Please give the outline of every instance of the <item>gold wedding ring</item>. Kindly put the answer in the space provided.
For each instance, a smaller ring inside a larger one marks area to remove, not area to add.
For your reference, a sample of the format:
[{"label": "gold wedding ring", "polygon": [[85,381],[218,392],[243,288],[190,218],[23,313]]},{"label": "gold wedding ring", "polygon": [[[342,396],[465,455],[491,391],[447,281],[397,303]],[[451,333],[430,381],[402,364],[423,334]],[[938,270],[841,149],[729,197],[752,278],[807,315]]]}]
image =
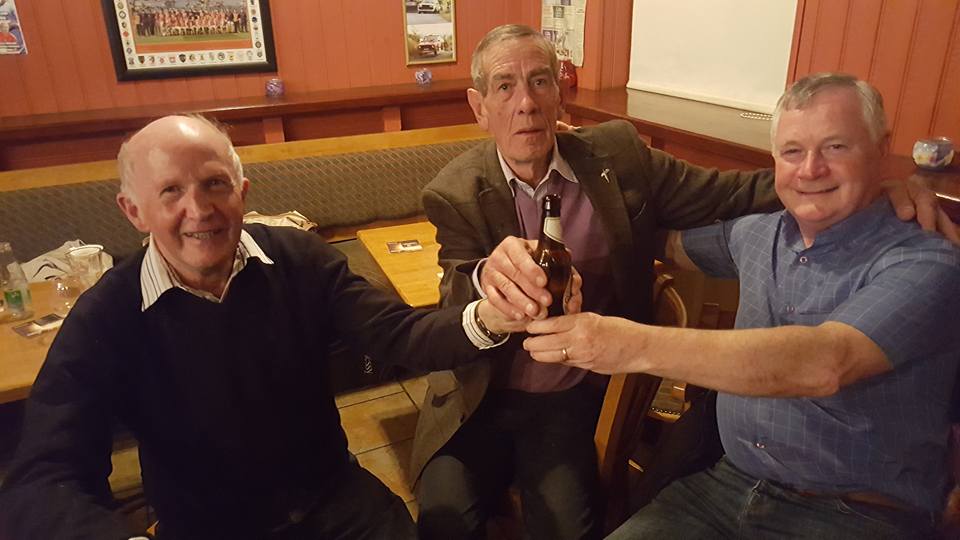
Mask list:
[{"label": "gold wedding ring", "polygon": [[562,361],[565,362],[569,361],[569,358],[568,353],[566,348],[562,348]]}]

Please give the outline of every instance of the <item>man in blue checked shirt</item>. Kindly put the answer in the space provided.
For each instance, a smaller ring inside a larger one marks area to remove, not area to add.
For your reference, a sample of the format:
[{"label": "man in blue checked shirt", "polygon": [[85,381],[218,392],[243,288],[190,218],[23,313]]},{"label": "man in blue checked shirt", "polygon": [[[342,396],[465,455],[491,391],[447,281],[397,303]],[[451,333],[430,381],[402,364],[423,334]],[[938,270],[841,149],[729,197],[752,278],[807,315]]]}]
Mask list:
[{"label": "man in blue checked shirt", "polygon": [[911,538],[930,538],[946,494],[948,413],[960,352],[960,318],[955,314],[960,293],[960,251],[943,238],[899,220],[879,188],[880,164],[889,142],[880,94],[868,83],[840,74],[814,74],[795,83],[780,100],[773,117],[772,134],[776,190],[787,211],[751,216],[669,236],[667,254],[680,265],[698,268],[712,276],[740,278],[740,302],[735,331],[711,331],[653,327],[588,312],[530,323],[527,347],[537,361],[565,363],[603,373],[645,372],[718,390],[717,421],[726,456],[714,467],[673,482],[608,538]]}]

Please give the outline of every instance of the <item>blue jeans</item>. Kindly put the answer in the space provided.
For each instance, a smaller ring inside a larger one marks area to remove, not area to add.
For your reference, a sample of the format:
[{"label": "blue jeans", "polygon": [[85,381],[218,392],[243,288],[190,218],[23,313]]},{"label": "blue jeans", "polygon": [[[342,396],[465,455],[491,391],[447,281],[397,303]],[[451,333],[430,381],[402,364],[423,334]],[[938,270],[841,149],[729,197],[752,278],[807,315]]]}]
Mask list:
[{"label": "blue jeans", "polygon": [[610,535],[607,540],[693,538],[806,538],[824,540],[833,538],[854,539],[932,538],[934,534],[934,519],[930,513],[911,512],[867,504],[848,502],[836,497],[804,495],[770,482],[752,478],[735,467],[724,457],[713,468],[677,480],[670,484],[649,504],[641,509]]}]

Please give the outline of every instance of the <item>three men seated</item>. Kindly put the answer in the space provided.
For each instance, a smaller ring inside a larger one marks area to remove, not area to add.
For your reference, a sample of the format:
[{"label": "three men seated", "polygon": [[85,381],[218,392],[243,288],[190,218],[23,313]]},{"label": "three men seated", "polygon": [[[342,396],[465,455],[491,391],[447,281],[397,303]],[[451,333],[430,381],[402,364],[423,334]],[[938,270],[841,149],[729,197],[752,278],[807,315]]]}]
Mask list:
[{"label": "three men seated", "polygon": [[[563,104],[555,52],[548,41],[528,27],[509,25],[492,30],[476,49],[468,100],[481,126],[494,136],[448,165],[424,191],[424,207],[439,231],[442,309],[416,311],[349,272],[343,257],[312,234],[240,223],[249,183],[229,139],[202,118],[176,116],[157,119],[121,148],[119,208],[137,229],[150,235],[149,246],[114,269],[80,299],[61,329],[29,398],[23,440],[0,495],[0,538],[125,538],[131,534],[110,508],[109,486],[111,419],[118,418],[138,438],[146,495],[159,514],[161,538],[416,538],[467,538],[479,538],[497,491],[513,481],[520,485],[527,533],[534,538],[596,538],[601,534],[592,433],[601,394],[588,374],[642,371],[719,389],[718,418],[727,455],[717,466],[676,482],[613,534],[613,538],[745,536],[897,537],[928,534],[942,505],[948,400],[955,379],[960,323],[945,300],[960,297],[960,252],[943,238],[897,219],[877,180],[887,138],[881,99],[867,83],[836,74],[801,79],[782,97],[772,126],[776,171],[718,173],[688,164],[643,144],[631,126],[620,121],[578,131],[554,132]],[[421,516],[415,527],[401,501],[351,458],[326,379],[325,350],[338,337],[373,359],[433,371],[412,458]],[[648,327],[655,229],[705,227],[671,235],[668,252],[676,261],[742,280],[737,331],[709,332]],[[563,227],[578,270],[565,316],[542,320],[550,300],[543,273],[529,256],[541,197],[554,191],[564,195]]]}]

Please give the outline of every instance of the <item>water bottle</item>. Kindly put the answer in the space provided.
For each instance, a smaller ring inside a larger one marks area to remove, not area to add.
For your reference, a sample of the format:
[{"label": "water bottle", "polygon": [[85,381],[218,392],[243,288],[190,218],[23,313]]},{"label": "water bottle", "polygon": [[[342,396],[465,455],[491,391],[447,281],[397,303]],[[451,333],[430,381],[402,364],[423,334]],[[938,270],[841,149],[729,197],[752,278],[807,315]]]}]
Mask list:
[{"label": "water bottle", "polygon": [[0,289],[3,299],[3,309],[0,313],[0,318],[5,321],[25,319],[32,316],[32,301],[28,282],[19,263],[15,258],[9,242],[0,242]]}]

